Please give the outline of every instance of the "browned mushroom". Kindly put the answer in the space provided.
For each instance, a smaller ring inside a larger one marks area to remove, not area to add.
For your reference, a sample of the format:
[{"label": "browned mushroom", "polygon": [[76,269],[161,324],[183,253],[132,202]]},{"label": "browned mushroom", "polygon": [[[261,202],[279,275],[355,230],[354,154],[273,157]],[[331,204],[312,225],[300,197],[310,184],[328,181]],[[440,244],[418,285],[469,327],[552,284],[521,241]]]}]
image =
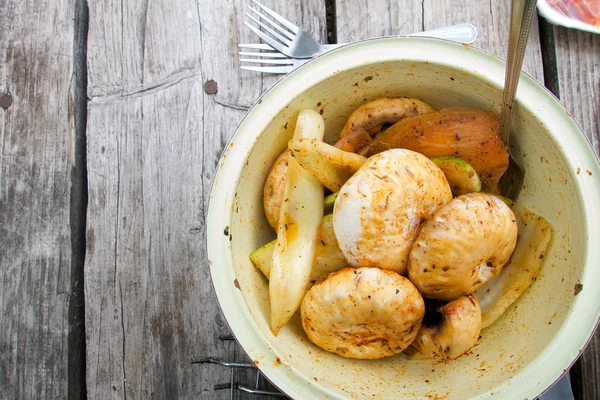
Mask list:
[{"label": "browned mushroom", "polygon": [[416,237],[420,224],[439,207],[452,199],[451,189],[442,171],[431,160],[420,154],[409,150],[393,149],[369,158],[366,162],[342,187],[335,202],[333,214],[334,229],[340,248],[350,265],[357,267],[362,266],[370,266],[393,270],[401,274],[405,273],[410,249]]},{"label": "browned mushroom", "polygon": [[409,280],[394,272],[380,269],[363,267],[358,269],[346,268],[331,274],[324,280],[316,283],[306,294],[301,305],[301,316],[303,328],[311,341],[322,348],[348,358],[375,359],[399,353],[409,346],[419,331],[425,310],[423,299],[419,292]]},{"label": "browned mushroom", "polygon": [[424,113],[429,113],[435,111],[430,105],[420,100],[411,98],[401,98],[383,97],[368,102],[362,105],[352,112],[347,121],[340,134],[340,138],[335,146],[343,150],[353,152],[364,155],[368,149],[372,141],[371,136],[379,132],[385,124],[393,124],[405,118]]},{"label": "browned mushroom", "polygon": [[422,325],[412,346],[416,348],[425,356],[446,359],[455,359],[473,347],[477,342],[481,329],[481,313],[479,303],[475,293],[450,302],[438,308],[428,301],[426,314]]},{"label": "browned mushroom", "polygon": [[266,217],[270,226],[275,230],[277,230],[279,219],[280,209],[283,198],[285,186],[288,162],[290,157],[290,151],[286,150],[277,158],[268,175],[263,190],[263,204]]},{"label": "browned mushroom", "polygon": [[473,292],[486,282],[498,274],[514,250],[517,238],[517,223],[513,211],[498,197],[483,193],[471,193],[454,198],[448,203],[438,208],[422,225],[409,254],[408,269],[408,276],[425,297],[449,301]]}]

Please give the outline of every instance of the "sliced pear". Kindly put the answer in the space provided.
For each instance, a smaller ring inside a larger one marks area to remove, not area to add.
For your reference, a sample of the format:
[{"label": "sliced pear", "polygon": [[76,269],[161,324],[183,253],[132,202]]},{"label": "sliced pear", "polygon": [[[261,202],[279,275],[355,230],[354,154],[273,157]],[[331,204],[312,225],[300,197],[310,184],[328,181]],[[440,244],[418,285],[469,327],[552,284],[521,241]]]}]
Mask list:
[{"label": "sliced pear", "polygon": [[331,273],[349,265],[341,250],[334,232],[333,225],[333,215],[329,214],[324,217],[318,234],[315,255],[311,277],[311,281],[317,281],[324,278]]},{"label": "sliced pear", "polygon": [[511,207],[517,219],[519,235],[515,249],[511,257],[498,275],[479,288],[476,292],[480,302],[482,317],[482,329],[491,325],[507,310],[536,279],[551,237],[551,226],[545,219],[529,211],[522,205],[515,203]]},{"label": "sliced pear", "polygon": [[273,254],[276,246],[277,238],[271,241],[250,253],[249,257],[253,264],[268,278],[270,278],[271,267],[272,263]]},{"label": "sliced pear", "polygon": [[[281,206],[277,231],[277,239],[272,259],[269,287],[271,313],[270,328],[276,335],[297,310],[307,289],[310,279],[315,251],[317,234],[323,217],[324,192],[323,185],[301,166],[292,156],[288,163],[284,194]],[[311,139],[317,141],[322,141],[324,133],[324,121],[320,114],[312,110],[300,110],[297,120],[294,135],[294,139]]]},{"label": "sliced pear", "polygon": [[366,158],[357,154],[341,150],[324,142],[318,140],[307,138],[295,138],[288,143],[288,147],[294,159],[298,161],[300,165],[332,192],[336,192],[340,190],[341,186],[366,162]]},{"label": "sliced pear", "polygon": [[443,172],[451,188],[453,195],[457,196],[474,192],[480,192],[482,187],[482,182],[474,168],[468,162],[456,157],[435,157],[431,159]]},{"label": "sliced pear", "polygon": [[514,203],[514,201],[508,198],[501,196],[497,195],[507,206],[512,207]]},{"label": "sliced pear", "polygon": [[[348,264],[339,247],[333,230],[332,215],[330,214],[324,217],[318,232],[315,252],[310,279],[311,282],[321,280],[330,273],[347,266]],[[276,243],[275,239],[251,253],[250,258],[254,265],[268,278],[270,278],[272,259]]]},{"label": "sliced pear", "polygon": [[331,214],[333,211],[334,204],[339,192],[335,192],[325,197],[324,202],[324,213],[327,214]]}]

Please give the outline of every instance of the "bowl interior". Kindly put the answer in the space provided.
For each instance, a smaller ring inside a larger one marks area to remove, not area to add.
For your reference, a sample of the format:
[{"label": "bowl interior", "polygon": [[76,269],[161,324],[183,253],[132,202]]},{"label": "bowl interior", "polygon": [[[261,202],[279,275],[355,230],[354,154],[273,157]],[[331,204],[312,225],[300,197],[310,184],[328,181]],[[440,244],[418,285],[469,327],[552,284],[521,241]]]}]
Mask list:
[{"label": "bowl interior", "polygon": [[[580,147],[569,147],[569,137],[557,137],[555,119],[571,130],[562,135],[580,134],[567,115],[547,115],[545,110],[554,99],[526,76],[520,85],[532,90],[520,91],[513,124],[513,146],[526,172],[524,186],[518,201],[548,220],[553,228],[553,237],[537,280],[497,322],[482,332],[480,342],[465,355],[454,361],[410,360],[403,354],[375,361],[349,360],[326,352],[311,343],[304,333],[297,314],[275,338],[269,330],[269,306],[268,281],[248,260],[249,253],[276,237],[265,218],[262,205],[262,190],[269,169],[292,135],[298,109],[309,108],[321,112],[326,124],[326,141],[334,142],[348,115],[363,102],[383,96],[417,97],[438,109],[455,106],[472,106],[499,111],[500,105],[503,63],[491,56],[462,46],[438,41],[409,39],[410,43],[423,43],[435,50],[438,46],[456,57],[475,52],[480,65],[460,65],[418,53],[387,60],[366,60],[351,67],[327,73],[328,59],[313,61],[316,65],[285,79],[312,80],[296,93],[284,104],[274,102],[277,94],[269,93],[252,109],[250,119],[266,119],[264,127],[244,120],[222,161],[237,164],[239,173],[234,179],[217,176],[215,190],[221,185],[229,186],[222,225],[228,225],[229,238],[219,235],[226,249],[217,263],[209,245],[212,273],[219,300],[236,336],[253,360],[273,382],[291,395],[343,398],[476,398],[496,394],[519,398],[534,397],[550,385],[570,364],[588,336],[600,311],[597,304],[581,303],[582,295],[575,296],[575,287],[598,271],[590,271],[586,220],[598,219],[597,209],[590,214],[582,199],[589,187],[587,170],[595,170],[598,164],[580,155]],[[559,350],[555,342],[573,334],[574,324],[580,327],[573,348]],[[236,297],[224,305],[222,285],[228,285]],[[249,137],[237,157],[230,152],[244,136]],[[588,314],[587,325],[581,325],[574,312]],[[350,49],[339,57],[342,61],[354,55]],[[546,363],[544,372],[534,370]]]}]

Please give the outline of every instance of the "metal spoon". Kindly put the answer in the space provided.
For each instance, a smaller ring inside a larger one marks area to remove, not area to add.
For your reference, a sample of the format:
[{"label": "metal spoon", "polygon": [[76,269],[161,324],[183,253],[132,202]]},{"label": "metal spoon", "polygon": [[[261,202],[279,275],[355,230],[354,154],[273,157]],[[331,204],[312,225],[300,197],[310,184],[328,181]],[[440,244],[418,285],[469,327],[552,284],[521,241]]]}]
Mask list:
[{"label": "metal spoon", "polygon": [[[500,131],[501,135],[508,148],[510,136],[510,128],[514,106],[515,96],[532,19],[536,5],[536,0],[512,0],[511,7],[511,13],[510,28],[506,69],[505,82],[502,100],[502,109],[500,119]],[[513,200],[517,198],[523,184],[524,178],[524,172],[514,159],[509,146],[509,165],[507,170],[500,180],[499,185],[501,194]]]}]

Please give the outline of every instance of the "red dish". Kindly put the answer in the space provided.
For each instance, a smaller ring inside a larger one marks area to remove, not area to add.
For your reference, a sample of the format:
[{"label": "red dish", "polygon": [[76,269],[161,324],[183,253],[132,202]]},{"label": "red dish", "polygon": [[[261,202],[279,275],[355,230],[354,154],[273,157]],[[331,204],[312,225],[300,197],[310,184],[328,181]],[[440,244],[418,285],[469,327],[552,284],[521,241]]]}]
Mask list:
[{"label": "red dish", "polygon": [[565,16],[582,22],[596,27],[600,27],[600,1],[596,0],[547,0],[547,3],[554,9]]}]

